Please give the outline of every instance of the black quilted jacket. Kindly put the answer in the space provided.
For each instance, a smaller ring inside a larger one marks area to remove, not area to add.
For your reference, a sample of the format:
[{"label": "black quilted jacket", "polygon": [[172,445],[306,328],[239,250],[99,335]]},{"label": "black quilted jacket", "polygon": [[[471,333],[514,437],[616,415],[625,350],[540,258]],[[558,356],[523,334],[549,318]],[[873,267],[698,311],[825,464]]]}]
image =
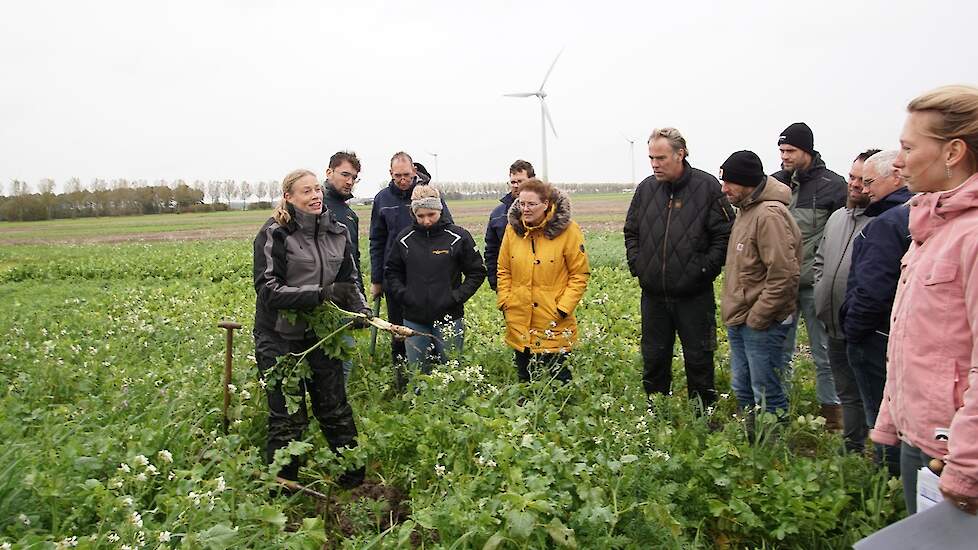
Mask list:
[{"label": "black quilted jacket", "polygon": [[676,182],[661,183],[652,175],[639,184],[629,207],[624,228],[627,262],[632,275],[638,277],[643,290],[658,296],[681,298],[709,290],[725,263],[727,244],[735,216],[734,210],[722,192],[718,180],[706,172],[693,168],[684,161],[684,173]]}]

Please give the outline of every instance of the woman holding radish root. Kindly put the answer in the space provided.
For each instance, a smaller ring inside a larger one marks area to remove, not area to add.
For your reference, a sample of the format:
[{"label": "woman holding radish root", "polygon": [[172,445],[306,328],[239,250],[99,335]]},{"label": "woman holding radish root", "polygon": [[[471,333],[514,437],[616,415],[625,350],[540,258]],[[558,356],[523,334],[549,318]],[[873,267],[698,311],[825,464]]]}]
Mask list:
[{"label": "woman holding radish root", "polygon": [[497,266],[497,307],[504,312],[506,323],[505,342],[515,350],[515,362],[520,380],[525,381],[540,377],[555,378],[568,383],[572,374],[563,364],[567,355],[578,341],[577,326],[574,310],[585,292],[590,270],[581,229],[571,218],[571,205],[567,195],[541,180],[533,178],[522,183],[518,189],[518,197],[508,211],[508,222],[500,249]]},{"label": "woman holding radish root", "polygon": [[420,365],[422,373],[429,374],[433,363],[446,363],[449,352],[461,353],[464,333],[463,304],[473,296],[486,278],[486,267],[470,233],[441,217],[443,207],[439,191],[430,185],[415,186],[411,199],[411,211],[415,219],[412,225],[399,233],[388,256],[384,277],[388,292],[404,306],[403,314],[405,325],[421,334],[407,338],[406,345],[407,362],[412,365]]},{"label": "woman holding radish root", "polygon": [[[353,258],[352,246],[346,230],[323,206],[323,190],[315,175],[307,170],[296,170],[287,175],[282,183],[282,196],[271,218],[262,227],[254,241],[254,282],[257,295],[254,333],[258,368],[263,380],[284,355],[304,352],[315,346],[323,334],[315,334],[303,320],[289,317],[288,310],[309,311],[327,300],[346,310],[369,317],[370,309],[356,283],[358,277]],[[269,412],[266,460],[271,463],[277,450],[301,438],[308,423],[304,394],[309,394],[313,412],[330,447],[337,454],[343,447],[356,447],[357,431],[346,393],[340,360],[325,353],[320,346],[304,354],[312,373],[298,383],[299,410],[290,414],[281,381],[267,385]],[[353,488],[364,480],[364,467],[342,473],[336,481],[343,488]],[[293,481],[298,477],[299,461],[294,457],[280,472],[280,477]]]}]

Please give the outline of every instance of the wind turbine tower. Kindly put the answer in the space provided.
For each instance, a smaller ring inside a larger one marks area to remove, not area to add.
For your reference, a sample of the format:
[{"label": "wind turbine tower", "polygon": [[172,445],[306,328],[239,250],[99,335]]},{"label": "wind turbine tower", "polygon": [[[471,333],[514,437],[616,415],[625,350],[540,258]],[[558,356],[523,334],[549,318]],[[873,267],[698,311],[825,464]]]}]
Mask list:
[{"label": "wind turbine tower", "polygon": [[557,136],[550,114],[545,101],[547,94],[543,89],[554,67],[562,52],[555,57],[538,90],[534,92],[503,94],[507,97],[536,97],[540,100],[541,114],[542,160],[541,165],[541,174],[543,182],[548,182],[547,151],[547,127],[548,123],[555,137]]}]

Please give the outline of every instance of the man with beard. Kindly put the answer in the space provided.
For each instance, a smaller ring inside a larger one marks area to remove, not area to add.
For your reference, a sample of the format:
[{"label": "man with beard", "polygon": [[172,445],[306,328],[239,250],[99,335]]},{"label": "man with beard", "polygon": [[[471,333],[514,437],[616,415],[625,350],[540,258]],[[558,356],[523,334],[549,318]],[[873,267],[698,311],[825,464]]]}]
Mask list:
[{"label": "man with beard", "polygon": [[[816,396],[821,406],[821,415],[827,419],[826,428],[833,429],[842,429],[842,411],[836,391],[828,355],[825,327],[816,317],[814,291],[814,273],[813,266],[816,252],[823,235],[826,222],[831,214],[845,205],[847,193],[845,179],[827,168],[819,153],[815,149],[812,129],[803,122],[796,122],[787,127],[779,136],[778,143],[783,169],[772,176],[792,189],[789,208],[802,234],[803,246],[803,257],[799,285],[797,310],[800,317],[804,318],[816,371]],[[785,355],[789,362],[794,352],[797,322],[785,338]]]},{"label": "man with beard", "polygon": [[847,344],[839,316],[840,308],[845,298],[846,286],[852,260],[853,242],[862,229],[872,219],[864,213],[869,203],[869,196],[864,192],[864,161],[880,150],[872,149],[859,154],[854,160],[849,175],[848,193],[846,206],[834,212],[826,223],[823,237],[815,254],[814,275],[815,308],[818,319],[824,323],[828,337],[828,354],[837,393],[841,402],[844,440],[846,449],[851,452],[862,453],[868,433],[863,405],[853,371],[847,359]]}]

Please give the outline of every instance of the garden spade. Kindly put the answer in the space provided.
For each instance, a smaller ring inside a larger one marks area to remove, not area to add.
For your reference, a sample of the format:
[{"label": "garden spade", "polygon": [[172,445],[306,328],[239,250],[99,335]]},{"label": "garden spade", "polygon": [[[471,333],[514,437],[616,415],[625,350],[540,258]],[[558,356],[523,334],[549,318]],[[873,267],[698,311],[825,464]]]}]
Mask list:
[{"label": "garden spade", "polygon": [[226,329],[226,348],[225,359],[224,382],[224,395],[222,424],[225,435],[228,433],[229,425],[229,420],[228,413],[230,402],[230,387],[232,372],[232,364],[233,336],[234,330],[242,328],[241,324],[230,321],[222,321],[217,325],[221,328]]}]

